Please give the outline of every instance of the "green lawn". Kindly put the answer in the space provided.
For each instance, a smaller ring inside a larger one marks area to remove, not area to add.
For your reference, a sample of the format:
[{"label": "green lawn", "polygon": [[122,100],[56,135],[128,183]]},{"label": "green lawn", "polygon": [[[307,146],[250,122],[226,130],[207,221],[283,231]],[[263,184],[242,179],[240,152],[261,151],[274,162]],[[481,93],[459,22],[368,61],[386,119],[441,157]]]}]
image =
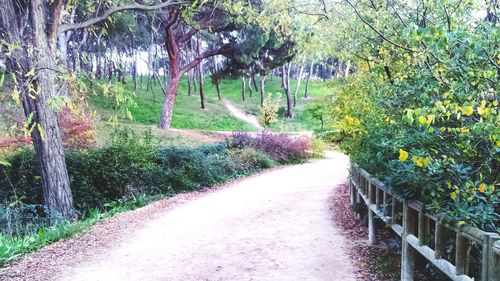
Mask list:
[{"label": "green lawn", "polygon": [[[206,78],[205,91],[206,109],[202,110],[200,106],[200,99],[197,91],[188,97],[187,79],[183,78],[180,83],[179,90],[174,109],[172,128],[184,129],[228,131],[237,130],[250,131],[256,128],[232,116],[221,101],[217,100],[216,89],[211,85],[210,78]],[[139,84],[136,96],[137,107],[129,108],[134,120],[126,119],[119,110],[113,108],[114,104],[110,99],[102,96],[93,96],[90,100],[91,105],[102,119],[106,120],[114,116],[118,117],[120,123],[153,125],[158,123],[160,115],[163,95],[158,82],[153,87],[153,91],[146,91],[146,78],[140,86]],[[294,119],[283,118],[284,107],[280,112],[280,119],[270,128],[276,131],[299,131],[310,130],[319,127],[319,122],[304,114],[304,110],[310,101],[302,98],[304,93],[305,83],[303,82],[300,89],[298,106],[294,110]],[[244,111],[251,114],[258,115],[260,102],[259,92],[254,90],[251,98],[247,87],[245,102],[241,97],[241,80],[222,80],[221,87],[222,98],[230,101]],[[328,95],[329,91],[323,82],[317,81],[310,81],[310,94],[312,98]],[[266,92],[283,93],[280,86],[281,80],[276,76],[266,82]],[[133,92],[133,82],[129,79],[123,87],[126,92]],[[296,81],[292,80],[290,85],[293,91]],[[286,106],[284,95],[282,95],[282,105]]]}]

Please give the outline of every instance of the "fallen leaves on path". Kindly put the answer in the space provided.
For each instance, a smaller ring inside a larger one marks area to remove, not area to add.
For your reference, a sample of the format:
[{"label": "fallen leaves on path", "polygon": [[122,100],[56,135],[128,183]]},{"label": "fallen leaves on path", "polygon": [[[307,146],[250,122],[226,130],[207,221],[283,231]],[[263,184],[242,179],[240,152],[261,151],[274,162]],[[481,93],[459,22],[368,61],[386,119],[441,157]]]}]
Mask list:
[{"label": "fallen leaves on path", "polygon": [[[371,247],[367,244],[368,231],[363,220],[358,219],[351,207],[347,184],[344,184],[337,189],[331,200],[331,208],[333,215],[333,220],[338,227],[343,231],[343,235],[347,237],[349,242],[348,248],[355,267],[355,271],[358,280],[365,281],[395,281],[399,280],[400,263],[400,252],[393,250],[385,249],[377,246]],[[377,237],[379,241],[389,240],[394,238],[386,228],[378,231]]]}]

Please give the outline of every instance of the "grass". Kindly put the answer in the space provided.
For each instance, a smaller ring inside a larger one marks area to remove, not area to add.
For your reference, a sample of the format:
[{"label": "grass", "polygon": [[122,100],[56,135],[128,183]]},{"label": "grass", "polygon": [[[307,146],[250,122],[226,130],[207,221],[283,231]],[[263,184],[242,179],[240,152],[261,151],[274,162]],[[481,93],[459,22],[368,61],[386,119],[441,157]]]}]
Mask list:
[{"label": "grass", "polygon": [[119,213],[135,209],[146,205],[156,200],[162,199],[165,195],[138,195],[126,201],[113,203],[110,210],[104,212],[96,209],[90,211],[86,218],[73,222],[64,220],[50,227],[45,228],[41,228],[31,234],[22,236],[7,236],[0,233],[0,267],[5,266],[22,255],[35,251],[60,240],[69,238],[88,229],[103,219],[111,217]]},{"label": "grass", "polygon": [[[202,110],[200,106],[200,99],[197,91],[188,97],[187,80],[184,76],[180,83],[178,96],[176,100],[172,122],[172,128],[215,131],[231,131],[235,130],[246,131],[257,130],[252,126],[231,115],[222,102],[217,99],[216,91],[210,82],[210,77],[205,80],[205,97],[206,109]],[[90,103],[104,121],[116,115],[121,123],[151,125],[157,124],[159,120],[163,95],[159,84],[155,83],[150,91],[145,90],[147,82],[145,78],[139,85],[136,94],[137,106],[129,108],[134,120],[127,119],[118,110],[113,108],[114,104],[110,99],[102,96],[94,96],[90,99]],[[280,111],[280,118],[270,129],[277,131],[302,131],[311,130],[319,127],[319,121],[313,119],[303,112],[310,101],[302,98],[306,84],[302,82],[299,91],[299,104],[294,110],[294,119],[284,118],[284,107]],[[251,98],[247,87],[245,102],[241,97],[241,80],[223,80],[220,87],[223,99],[230,101],[242,110],[249,114],[258,115],[260,106],[260,97],[259,92],[254,90]],[[312,98],[329,95],[329,90],[322,81],[310,81],[310,94]],[[275,77],[266,81],[266,92],[283,93],[280,85],[282,80]],[[127,83],[123,85],[125,92],[134,92],[132,80],[128,79]],[[296,81],[291,79],[291,88],[294,89]],[[282,102],[285,107],[285,98],[282,94]]]}]

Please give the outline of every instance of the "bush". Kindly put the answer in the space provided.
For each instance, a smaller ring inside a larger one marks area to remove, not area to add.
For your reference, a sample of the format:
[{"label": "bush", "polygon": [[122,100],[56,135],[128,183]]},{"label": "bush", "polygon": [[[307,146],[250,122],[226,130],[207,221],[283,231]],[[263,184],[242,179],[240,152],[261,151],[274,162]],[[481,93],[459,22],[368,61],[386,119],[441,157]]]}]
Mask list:
[{"label": "bush", "polygon": [[238,148],[251,147],[260,151],[270,156],[274,160],[280,163],[294,163],[301,162],[310,157],[310,140],[306,137],[292,136],[281,133],[275,133],[263,131],[255,135],[251,133],[233,133],[232,137],[228,142],[228,147]]},{"label": "bush", "polygon": [[213,146],[204,146],[197,149],[175,148],[165,148],[158,151],[156,158],[155,163],[161,166],[165,171],[169,171],[167,177],[170,184],[175,191],[194,190],[203,187],[207,187],[222,182],[228,178],[234,176],[238,171],[237,165],[229,159],[226,146],[218,144]]},{"label": "bush", "polygon": [[249,147],[238,149],[234,149],[230,151],[230,157],[237,165],[246,170],[264,169],[274,167],[276,164],[268,155],[262,152]]},{"label": "bush", "polygon": [[280,95],[278,94],[274,98],[271,92],[270,94],[265,97],[261,108],[260,111],[259,119],[263,125],[267,127],[268,126],[275,122],[276,122],[280,105]]},{"label": "bush", "polygon": [[[71,183],[75,206],[78,210],[83,211],[96,207],[103,208],[106,202],[116,200],[145,190],[153,185],[158,186],[163,177],[158,176],[153,160],[154,149],[151,143],[152,139],[150,131],[141,138],[129,129],[116,129],[111,135],[106,147],[83,150],[71,150],[66,153],[66,161]],[[0,198],[10,202],[12,196],[25,198],[23,203],[30,204],[43,204],[43,193],[40,181],[40,175],[38,161],[33,150],[22,150],[12,155],[8,160],[10,167],[3,167],[6,176],[0,181],[0,186],[6,186],[0,190]],[[155,174],[150,179],[146,174]]]},{"label": "bush", "polygon": [[322,139],[317,137],[313,137],[311,140],[311,145],[310,143],[311,149],[311,156],[314,158],[319,158],[323,157],[323,153],[329,148],[327,143],[325,143]]},{"label": "bush", "polygon": [[[147,133],[142,137],[127,129],[117,129],[112,134],[105,147],[82,150],[71,150],[66,153],[66,159],[75,206],[82,214],[93,208],[106,209],[106,203],[141,194],[154,195],[193,190],[214,185],[235,177],[239,174],[248,171],[272,166],[263,154],[254,155],[254,161],[239,163],[233,161],[225,144],[204,145],[196,149],[174,148],[157,148],[152,145],[151,133]],[[6,173],[5,177],[0,178],[0,199],[5,202],[11,202],[20,198],[24,204],[30,204],[39,205],[43,204],[43,194],[40,180],[38,162],[32,150],[23,150],[13,154],[9,159],[10,167],[0,167]]]}]

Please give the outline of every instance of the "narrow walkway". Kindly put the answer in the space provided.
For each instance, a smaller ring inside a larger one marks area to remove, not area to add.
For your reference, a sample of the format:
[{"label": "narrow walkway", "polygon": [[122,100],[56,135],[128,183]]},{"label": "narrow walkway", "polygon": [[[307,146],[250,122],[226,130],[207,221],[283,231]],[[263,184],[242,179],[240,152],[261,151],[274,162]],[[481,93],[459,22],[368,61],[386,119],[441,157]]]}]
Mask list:
[{"label": "narrow walkway", "polygon": [[310,163],[282,168],[243,180],[233,185],[182,203],[144,222],[141,227],[131,229],[120,225],[115,233],[128,233],[110,246],[95,247],[78,262],[67,263],[57,270],[58,279],[53,276],[54,280],[88,281],[101,280],[232,280],[242,281],[251,280],[287,281],[298,280],[328,280],[351,281],[355,280],[349,257],[344,249],[345,241],[333,223],[329,203],[337,185],[346,181],[348,158],[341,153],[332,153],[328,159],[314,161]]},{"label": "narrow walkway", "polygon": [[233,116],[257,128],[258,129],[262,129],[262,127],[259,122],[256,116],[249,114],[247,114],[227,100],[223,100],[225,106]]}]

